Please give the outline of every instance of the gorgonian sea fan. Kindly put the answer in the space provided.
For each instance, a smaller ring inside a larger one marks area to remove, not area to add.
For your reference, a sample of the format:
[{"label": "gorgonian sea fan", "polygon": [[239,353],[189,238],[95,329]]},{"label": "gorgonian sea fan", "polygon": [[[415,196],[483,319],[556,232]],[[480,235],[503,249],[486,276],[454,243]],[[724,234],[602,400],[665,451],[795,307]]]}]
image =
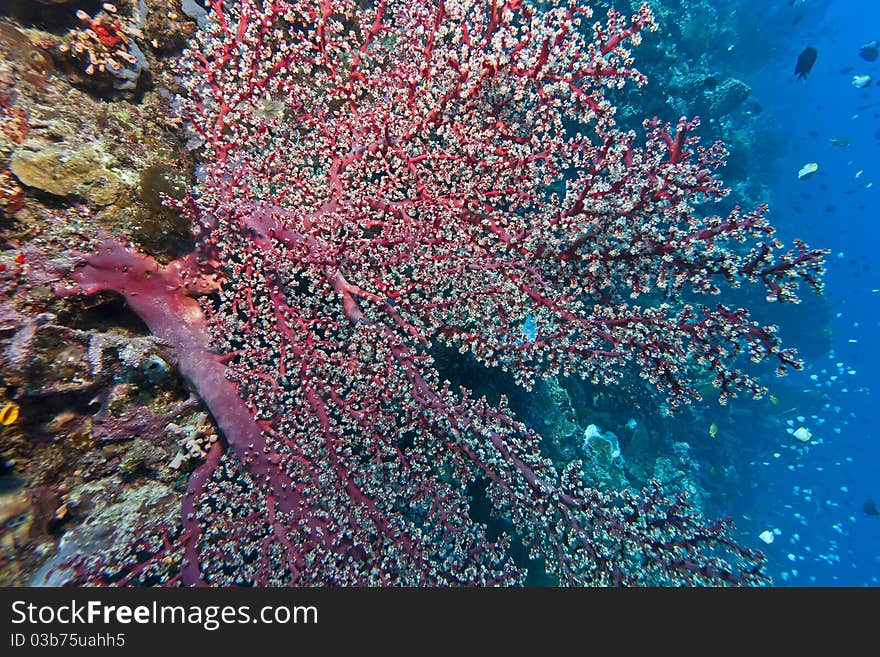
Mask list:
[{"label": "gorgonian sea fan", "polygon": [[[713,172],[726,155],[721,144],[701,149],[692,133],[698,122],[645,122],[645,143],[616,128],[602,89],[643,82],[626,49],[655,25],[647,5],[629,19],[612,11],[605,22],[590,23],[592,11],[575,1],[553,4],[490,0],[372,2],[281,0],[214,1],[178,67],[183,88],[179,108],[205,161],[190,204],[202,255],[219,264],[222,280],[217,297],[190,326],[204,322],[227,379],[198,385],[201,391],[231,385],[254,419],[249,429],[219,419],[230,448],[221,456],[219,443],[191,481],[183,520],[184,565],[173,581],[218,584],[485,584],[519,582],[525,574],[508,556],[509,537],[493,541],[473,518],[466,490],[475,481],[486,482],[489,500],[552,575],[565,584],[760,583],[761,557],[731,541],[728,524],[702,521],[682,498],[667,501],[656,483],[642,492],[600,492],[586,487],[577,462],[559,471],[539,451],[540,438],[511,417],[509,411],[443,385],[427,351],[435,343],[453,345],[487,366],[509,369],[524,386],[551,374],[577,374],[599,383],[614,384],[632,367],[663,392],[673,407],[699,396],[683,372],[688,361],[712,372],[723,400],[743,390],[760,395],[762,385],[734,367],[739,354],[797,367],[793,352],[781,348],[773,328],[752,323],[746,310],[682,301],[718,293],[722,284],[762,283],[772,301],[792,302],[800,279],[819,289],[823,254],[801,244],[783,252],[762,209],[703,217],[700,205],[728,194]],[[85,291],[126,287],[95,272],[132,256],[112,247],[103,261],[93,260],[77,277]],[[123,581],[161,579],[162,546]],[[130,290],[137,267],[124,269]]]}]

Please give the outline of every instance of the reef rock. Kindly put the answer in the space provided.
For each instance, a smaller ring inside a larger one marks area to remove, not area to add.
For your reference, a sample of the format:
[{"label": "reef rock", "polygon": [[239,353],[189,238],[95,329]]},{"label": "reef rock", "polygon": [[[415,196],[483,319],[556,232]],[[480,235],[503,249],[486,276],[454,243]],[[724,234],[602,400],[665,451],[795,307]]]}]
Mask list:
[{"label": "reef rock", "polygon": [[730,113],[735,110],[747,100],[752,90],[747,84],[739,80],[731,78],[726,80],[716,87],[711,93],[707,93],[708,106],[712,116],[720,117]]},{"label": "reef rock", "polygon": [[12,154],[9,168],[22,183],[57,196],[78,195],[98,206],[105,206],[114,203],[126,189],[120,176],[106,168],[102,155],[93,145],[73,142],[51,143],[38,137],[25,139]]}]

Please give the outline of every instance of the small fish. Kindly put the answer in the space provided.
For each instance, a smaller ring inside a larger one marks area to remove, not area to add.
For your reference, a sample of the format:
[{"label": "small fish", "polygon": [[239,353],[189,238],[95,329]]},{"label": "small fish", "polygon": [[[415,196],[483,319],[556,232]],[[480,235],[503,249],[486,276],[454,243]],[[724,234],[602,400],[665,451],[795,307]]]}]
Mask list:
[{"label": "small fish", "polygon": [[880,49],[878,49],[878,40],[872,40],[861,47],[858,54],[865,60],[871,62],[876,61],[880,53]]},{"label": "small fish", "polygon": [[798,172],[798,180],[804,180],[812,176],[817,172],[819,167],[817,163],[813,162],[804,165]]},{"label": "small fish", "polygon": [[818,53],[817,48],[810,46],[803,50],[798,57],[795,69],[795,74],[798,79],[806,79],[807,75],[811,70],[817,59]]},{"label": "small fish", "polygon": [[833,137],[829,139],[829,143],[833,146],[838,147],[848,147],[851,143],[850,139],[845,137]]},{"label": "small fish", "polygon": [[0,424],[7,426],[15,423],[19,419],[20,409],[17,403],[11,402],[7,402],[0,411]]},{"label": "small fish", "polygon": [[864,501],[863,505],[863,509],[866,515],[872,516],[876,516],[880,515],[880,511],[877,506],[874,500],[869,498]]},{"label": "small fish", "polygon": [[870,85],[872,81],[872,77],[866,73],[862,75],[855,75],[852,79],[851,84],[855,87],[860,89],[866,87]]},{"label": "small fish", "polygon": [[711,438],[715,438],[716,437],[718,432],[718,428],[716,424],[712,423],[709,427],[708,429],[708,433]]},{"label": "small fish", "polygon": [[769,398],[770,403],[774,405],[778,405],[779,401],[777,397],[775,395],[771,394],[770,393]]}]

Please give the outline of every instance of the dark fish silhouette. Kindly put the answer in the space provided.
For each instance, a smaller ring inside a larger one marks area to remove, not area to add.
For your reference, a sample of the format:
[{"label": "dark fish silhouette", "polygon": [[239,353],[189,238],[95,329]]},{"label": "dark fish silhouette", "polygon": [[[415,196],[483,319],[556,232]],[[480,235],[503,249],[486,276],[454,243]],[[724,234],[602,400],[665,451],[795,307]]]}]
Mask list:
[{"label": "dark fish silhouette", "polygon": [[795,74],[798,79],[806,79],[807,75],[811,70],[816,61],[818,54],[818,50],[814,47],[810,46],[803,50],[798,57],[797,63],[795,69]]},{"label": "dark fish silhouette", "polygon": [[877,506],[874,500],[869,498],[870,499],[866,499],[863,505],[863,509],[866,514],[870,516],[876,516],[880,515],[880,511]]},{"label": "dark fish silhouette", "polygon": [[871,62],[876,61],[880,52],[878,49],[878,42],[875,40],[867,43],[860,48],[859,55],[865,60]]}]

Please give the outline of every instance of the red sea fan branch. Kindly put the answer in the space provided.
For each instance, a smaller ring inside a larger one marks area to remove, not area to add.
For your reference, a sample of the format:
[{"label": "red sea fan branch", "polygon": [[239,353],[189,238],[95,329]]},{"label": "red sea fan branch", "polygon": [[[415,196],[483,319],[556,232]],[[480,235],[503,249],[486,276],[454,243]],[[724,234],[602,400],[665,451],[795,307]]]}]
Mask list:
[{"label": "red sea fan branch", "polygon": [[[775,357],[782,367],[799,364],[768,327],[759,326],[741,309],[684,303],[684,296],[716,295],[724,284],[763,283],[774,301],[795,301],[799,281],[820,289],[822,253],[801,244],[782,254],[763,210],[706,217],[697,208],[728,193],[713,172],[724,160],[723,146],[698,147],[695,119],[670,126],[649,120],[644,145],[617,129],[602,89],[645,80],[633,67],[629,49],[655,23],[646,5],[628,20],[616,12],[585,30],[592,11],[573,1],[539,9],[526,3],[475,0],[362,3],[344,0],[214,0],[208,21],[178,65],[183,88],[180,111],[202,143],[203,166],[191,200],[220,285],[208,312],[193,299],[201,271],[194,259],[164,267],[109,242],[72,275],[80,291],[117,290],[157,335],[178,349],[182,371],[200,392],[226,435],[227,453],[214,452],[192,478],[182,524],[183,565],[171,582],[222,584],[493,584],[521,582],[524,572],[510,560],[507,535],[493,542],[471,511],[467,487],[484,485],[493,508],[565,584],[751,584],[763,582],[760,556],[733,543],[728,523],[706,523],[682,500],[665,499],[656,484],[641,493],[603,493],[587,488],[578,466],[559,468],[540,454],[540,440],[507,412],[444,386],[426,349],[440,341],[470,352],[486,365],[510,369],[522,384],[559,372],[613,384],[633,366],[675,405],[699,396],[684,372],[689,361],[712,373],[724,399],[743,390],[760,395],[761,384],[737,370],[736,356]],[[128,581],[144,581],[143,566]]]}]

